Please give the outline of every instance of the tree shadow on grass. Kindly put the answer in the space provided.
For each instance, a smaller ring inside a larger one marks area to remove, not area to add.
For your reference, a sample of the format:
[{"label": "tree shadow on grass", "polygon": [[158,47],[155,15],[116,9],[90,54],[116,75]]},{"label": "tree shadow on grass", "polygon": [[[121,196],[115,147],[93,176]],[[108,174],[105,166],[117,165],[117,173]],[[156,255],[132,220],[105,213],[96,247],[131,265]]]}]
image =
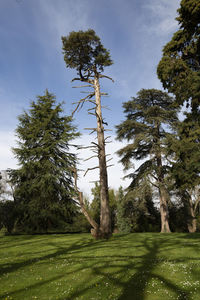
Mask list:
[{"label": "tree shadow on grass", "polygon": [[[155,268],[159,265],[162,259],[157,258],[161,247],[163,247],[166,242],[164,240],[160,241],[154,241],[148,242],[148,239],[145,239],[143,243],[143,248],[146,249],[146,254],[139,256],[122,256],[124,255],[114,256],[110,257],[115,263],[108,267],[114,270],[106,273],[105,269],[109,266],[108,265],[106,260],[99,268],[96,264],[93,265],[92,270],[93,276],[96,277],[100,275],[103,278],[102,281],[107,281],[112,282],[113,286],[120,287],[122,292],[118,298],[114,298],[112,299],[125,300],[145,300],[147,295],[146,291],[147,285],[152,279],[162,282],[162,285],[172,292],[180,300],[190,300],[191,298],[188,292],[178,286],[171,281],[160,275],[154,273]],[[69,297],[60,297],[59,300],[70,300],[75,299],[80,296],[84,294],[90,288],[85,281],[85,287],[80,290],[75,291],[71,293]],[[127,281],[124,281],[124,277],[129,269],[130,270],[134,271],[134,275]],[[117,262],[126,262],[123,266]],[[102,255],[99,259],[106,259]],[[120,271],[115,271],[116,268],[120,268]],[[154,296],[156,297],[156,293]]]},{"label": "tree shadow on grass", "polygon": [[[86,248],[94,248],[99,246],[96,246],[102,242],[100,241],[96,241],[90,242],[92,241],[86,241],[83,239],[79,239],[79,240],[72,244],[71,243],[69,247],[65,247],[59,246],[59,247],[52,243],[48,243],[48,245],[52,245],[53,246],[57,249],[55,252],[45,255],[41,255],[36,257],[30,258],[30,259],[14,263],[9,263],[1,264],[0,273],[1,277],[4,273],[8,273],[17,271],[18,269],[26,267],[35,263],[44,261],[46,260],[55,258],[62,255],[66,255],[70,252],[76,251],[81,249],[81,251]],[[45,253],[41,250],[42,251],[37,253],[37,254],[41,254]]]},{"label": "tree shadow on grass", "polygon": [[[126,283],[122,280],[117,280],[113,275],[109,276],[109,280],[113,281],[113,284],[121,287],[122,291],[121,295],[116,299],[121,300],[146,300],[146,288],[151,279],[156,279],[163,283],[166,287],[177,295],[179,300],[189,300],[190,298],[189,294],[169,280],[166,280],[164,277],[154,274],[154,270],[159,263],[161,262],[157,256],[158,256],[161,247],[163,247],[166,241],[155,241],[148,243],[148,239],[144,239],[143,247],[147,250],[147,253],[141,257],[141,262],[136,265],[130,261],[122,271],[125,275],[126,270],[135,270],[134,274]],[[96,275],[101,274],[106,276],[106,274],[96,268],[95,271]]]},{"label": "tree shadow on grass", "polygon": [[[155,269],[162,261],[160,254],[161,250],[169,247],[172,249],[177,247],[172,238],[164,235],[160,238],[150,238],[148,237],[140,239],[133,247],[132,251],[128,251],[131,255],[125,254],[122,252],[130,247],[130,239],[126,245],[126,236],[118,236],[115,240],[111,240],[107,242],[103,241],[96,241],[86,238],[79,239],[73,242],[69,241],[70,245],[64,246],[52,243],[47,243],[57,250],[52,253],[16,263],[4,264],[0,271],[0,274],[14,272],[21,268],[23,268],[38,262],[45,264],[47,259],[54,259],[61,260],[68,257],[73,260],[74,266],[80,260],[78,265],[72,270],[67,270],[60,275],[52,277],[47,280],[27,286],[28,289],[38,289],[44,285],[63,278],[67,279],[72,274],[79,274],[85,268],[90,268],[92,275],[92,279],[100,276],[101,280],[97,280],[102,284],[109,279],[112,285],[121,289],[121,295],[114,299],[123,300],[145,300],[147,284],[153,279],[162,282],[162,285],[175,294],[179,300],[190,300],[191,298],[188,292],[181,288],[170,280],[160,275],[156,274]],[[95,290],[95,285],[91,286],[87,279],[82,278],[82,283],[77,289],[70,293],[70,296],[60,296],[59,300],[72,300],[85,295],[91,288]],[[109,252],[112,247],[118,247],[117,252],[120,255],[109,255]],[[16,296],[24,290],[20,288],[13,291],[8,295],[12,296]],[[171,261],[175,263],[188,261],[188,258],[183,257],[176,260]],[[123,280],[127,273],[127,270],[132,271],[128,280]],[[6,293],[0,296],[4,299],[8,294]],[[137,248],[137,255],[134,254],[133,249]],[[101,254],[94,251],[101,249]],[[182,239],[180,239],[180,246],[182,246]],[[141,255],[138,254],[141,246]],[[109,267],[109,271],[105,270]]]}]

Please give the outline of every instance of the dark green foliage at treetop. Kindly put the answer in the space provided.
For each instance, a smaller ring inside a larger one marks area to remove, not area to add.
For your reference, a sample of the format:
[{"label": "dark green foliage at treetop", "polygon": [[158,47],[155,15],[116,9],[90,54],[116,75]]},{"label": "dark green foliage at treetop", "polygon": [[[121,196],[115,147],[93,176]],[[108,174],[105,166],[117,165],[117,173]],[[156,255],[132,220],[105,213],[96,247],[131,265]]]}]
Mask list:
[{"label": "dark green foliage at treetop", "polygon": [[199,109],[200,89],[200,4],[199,0],[182,0],[180,6],[177,19],[179,23],[180,28],[173,36],[170,42],[166,44],[163,50],[163,56],[158,66],[157,70],[159,79],[160,79],[164,87],[168,89],[168,91],[176,95],[176,100],[180,104],[187,100],[189,104],[190,99],[193,111],[197,111]]},{"label": "dark green foliage at treetop", "polygon": [[77,70],[80,78],[84,79],[84,77],[88,78],[94,71],[101,72],[104,70],[104,67],[112,65],[112,61],[110,57],[109,51],[102,46],[100,39],[96,34],[94,30],[90,29],[86,31],[71,32],[67,37],[62,37],[64,58],[67,67],[72,68]]}]

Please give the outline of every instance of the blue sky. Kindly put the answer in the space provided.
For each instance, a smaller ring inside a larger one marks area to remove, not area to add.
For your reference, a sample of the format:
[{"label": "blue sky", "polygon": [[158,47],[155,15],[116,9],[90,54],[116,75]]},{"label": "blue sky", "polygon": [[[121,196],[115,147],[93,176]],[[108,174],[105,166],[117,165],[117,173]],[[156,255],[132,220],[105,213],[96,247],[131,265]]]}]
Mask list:
[{"label": "blue sky", "polygon": [[[73,89],[70,81],[76,75],[75,71],[67,69],[63,60],[61,36],[66,36],[72,31],[94,29],[104,45],[110,52],[114,64],[105,70],[105,74],[112,77],[115,81],[114,83],[106,79],[102,79],[102,91],[108,92],[110,96],[104,99],[103,103],[109,106],[111,110],[103,113],[111,129],[123,120],[122,102],[127,101],[142,88],[162,88],[156,74],[156,68],[162,54],[162,48],[170,39],[172,35],[177,29],[179,24],[174,19],[181,0],[57,0],[0,0],[0,7],[0,99],[1,103],[0,118],[0,170],[15,166],[16,162],[9,148],[14,145],[14,131],[18,123],[17,116],[22,113],[23,109],[29,109],[30,101],[35,99],[36,95],[42,95],[46,88],[56,95],[58,102],[65,101],[64,109],[66,114],[70,114],[73,109],[72,102],[78,100],[82,95],[78,89]],[[82,143],[88,142],[89,138],[83,128],[95,124],[95,120],[87,115],[85,108],[79,114],[75,115],[75,123],[83,134]],[[110,180],[110,185],[114,187],[120,182],[112,175],[117,173],[119,178],[123,176],[121,166],[117,164],[116,157],[114,171],[109,171],[114,181]],[[113,144],[109,149],[113,154],[121,145],[114,140],[115,132],[113,131]],[[90,179],[86,178],[80,185],[85,187]]]}]

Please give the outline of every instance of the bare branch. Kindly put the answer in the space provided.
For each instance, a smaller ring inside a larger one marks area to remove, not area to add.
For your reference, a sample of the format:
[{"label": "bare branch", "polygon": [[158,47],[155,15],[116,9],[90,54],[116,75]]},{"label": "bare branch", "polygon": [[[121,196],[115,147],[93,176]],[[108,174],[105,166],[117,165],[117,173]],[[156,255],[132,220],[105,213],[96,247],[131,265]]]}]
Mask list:
[{"label": "bare branch", "polygon": [[110,138],[111,138],[111,136],[107,136],[105,139],[105,141]]},{"label": "bare branch", "polygon": [[100,146],[96,143],[94,142],[92,142],[90,143],[95,145],[95,147],[99,148]]},{"label": "bare branch", "polygon": [[88,102],[90,102],[94,104],[95,105],[96,105],[96,101],[92,99],[89,99]]},{"label": "bare branch", "polygon": [[102,106],[104,105],[100,106],[104,109],[105,109],[112,111],[111,110],[108,106]]},{"label": "bare branch", "polygon": [[89,183],[93,183],[100,182],[100,180],[95,180],[97,181],[89,181]]},{"label": "bare branch", "polygon": [[114,164],[110,164],[112,165],[108,165],[107,168],[114,166]]},{"label": "bare branch", "polygon": [[83,106],[85,102],[85,101],[89,101],[90,98],[94,96],[94,93],[90,93],[90,94],[83,98],[78,101],[78,102],[72,104],[77,104],[76,108],[75,109],[72,113],[72,117],[74,114],[77,110],[80,111],[80,110]]},{"label": "bare branch", "polygon": [[101,78],[105,78],[109,79],[113,82],[115,81],[110,77],[105,75],[99,74],[100,79]]},{"label": "bare branch", "polygon": [[84,178],[88,172],[94,170],[95,169],[99,169],[99,166],[95,166],[97,167],[89,168],[88,168],[84,174]]},{"label": "bare branch", "polygon": [[83,85],[81,86],[74,86],[71,88],[77,88],[88,87],[92,87],[92,85]]},{"label": "bare branch", "polygon": [[95,107],[89,109],[86,111],[91,111],[96,109],[96,105]]},{"label": "bare branch", "polygon": [[94,155],[84,160],[85,161],[87,161],[93,158],[99,157],[97,156],[99,155]]},{"label": "bare branch", "polygon": [[70,81],[72,82],[77,81],[85,81],[83,79],[79,78],[74,78]]},{"label": "bare branch", "polygon": [[80,146],[76,147],[78,148],[78,150],[91,148],[95,148],[97,147],[92,145],[90,146]]},{"label": "bare branch", "polygon": [[107,163],[112,160],[114,159],[112,158],[111,158],[107,160]]},{"label": "bare branch", "polygon": [[96,128],[84,128],[84,130],[91,130],[96,131],[98,129]]},{"label": "bare branch", "polygon": [[86,209],[83,201],[83,193],[81,192],[79,192],[79,200],[82,211],[85,216],[90,224],[91,224],[94,229],[98,230],[98,226],[99,227],[97,223],[94,220],[89,214]]}]

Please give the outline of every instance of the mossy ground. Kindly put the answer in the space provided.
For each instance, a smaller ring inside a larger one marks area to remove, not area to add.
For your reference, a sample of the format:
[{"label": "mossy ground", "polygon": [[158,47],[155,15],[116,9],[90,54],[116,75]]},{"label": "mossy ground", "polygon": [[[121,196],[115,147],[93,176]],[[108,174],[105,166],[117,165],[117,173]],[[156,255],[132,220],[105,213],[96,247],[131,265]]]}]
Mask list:
[{"label": "mossy ground", "polygon": [[6,236],[0,235],[0,299],[28,299],[91,300],[161,300],[177,299],[200,300],[200,234],[175,234],[137,233],[124,235],[117,234],[107,241],[96,241],[88,234],[79,234],[12,236]]}]

